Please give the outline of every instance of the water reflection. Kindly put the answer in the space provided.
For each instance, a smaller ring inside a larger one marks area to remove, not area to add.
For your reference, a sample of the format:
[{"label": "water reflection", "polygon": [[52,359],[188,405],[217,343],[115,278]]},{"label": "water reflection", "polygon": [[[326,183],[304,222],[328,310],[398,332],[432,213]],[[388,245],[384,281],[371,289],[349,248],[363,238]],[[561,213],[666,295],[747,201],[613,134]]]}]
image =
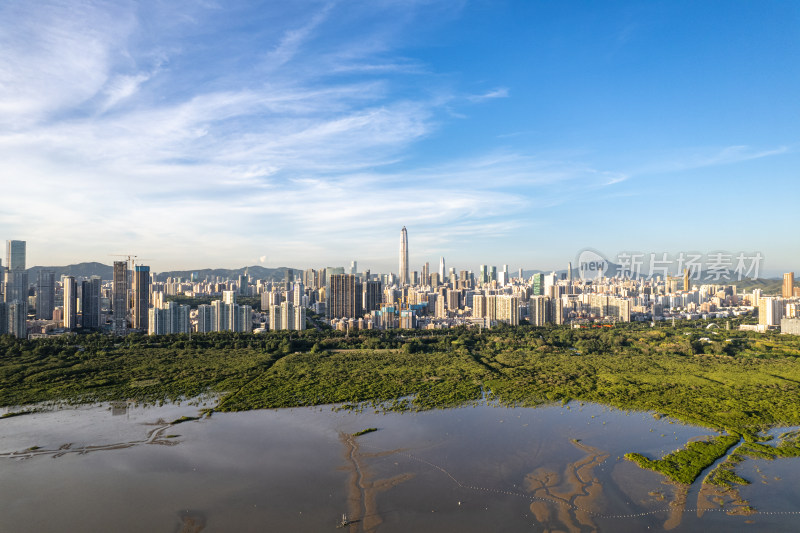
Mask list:
[{"label": "water reflection", "polygon": [[[144,407],[126,405],[126,416],[114,416],[114,405],[106,405],[13,417],[0,421],[0,458],[28,460],[0,461],[0,530],[27,532],[107,530],[111,522],[119,532],[281,531],[306,532],[334,531],[343,513],[347,513],[346,533],[537,531],[718,531],[741,529],[753,520],[757,530],[792,531],[799,500],[800,460],[748,461],[739,473],[755,483],[736,492],[723,492],[696,484],[689,488],[664,483],[664,478],[621,458],[629,450],[659,457],[692,438],[709,433],[707,429],[655,420],[647,413],[626,413],[590,404],[575,410],[554,406],[532,409],[506,409],[488,405],[420,413],[367,413],[331,412],[330,407],[214,414],[210,419],[175,426],[167,422],[199,415],[196,408],[174,406]],[[750,516],[729,516],[748,507],[745,498],[760,510]],[[381,427],[378,431],[353,438],[352,434],[366,427]],[[44,501],[49,513],[39,512]],[[65,457],[55,463],[46,457]]]},{"label": "water reflection", "polygon": [[173,446],[179,443],[176,439],[179,435],[167,435],[167,430],[174,426],[161,419],[153,424],[157,427],[148,431],[144,439],[116,443],[74,446],[74,443],[64,443],[54,449],[47,449],[34,446],[24,450],[0,453],[0,458],[21,459],[30,459],[37,456],[48,455],[57,458],[69,454],[76,454],[83,455],[93,452],[125,449],[144,444],[149,444],[167,446]]}]

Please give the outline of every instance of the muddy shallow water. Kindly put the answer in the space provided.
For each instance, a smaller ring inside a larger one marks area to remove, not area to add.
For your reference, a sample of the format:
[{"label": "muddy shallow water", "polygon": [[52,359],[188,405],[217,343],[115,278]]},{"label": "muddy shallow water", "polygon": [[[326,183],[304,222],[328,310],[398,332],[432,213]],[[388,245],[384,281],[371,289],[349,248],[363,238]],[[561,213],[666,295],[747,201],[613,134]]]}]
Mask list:
[{"label": "muddy shallow water", "polygon": [[[197,532],[201,531],[392,532],[640,531],[645,530],[698,531],[795,531],[800,515],[800,459],[747,460],[736,471],[753,483],[739,490],[739,496],[758,512],[744,516],[730,498],[702,490],[700,482],[685,490],[665,482],[664,476],[641,469],[621,457],[632,450],[655,458],[713,431],[638,412],[624,412],[592,404],[527,408],[506,408],[484,405],[419,413],[356,413],[323,407],[213,414],[212,418],[169,424],[182,416],[198,417],[200,405],[185,403],[156,407],[99,405],[64,408],[0,420],[0,532],[127,531]],[[350,434],[373,426],[379,430],[356,437]],[[338,530],[344,513],[348,523]]]}]

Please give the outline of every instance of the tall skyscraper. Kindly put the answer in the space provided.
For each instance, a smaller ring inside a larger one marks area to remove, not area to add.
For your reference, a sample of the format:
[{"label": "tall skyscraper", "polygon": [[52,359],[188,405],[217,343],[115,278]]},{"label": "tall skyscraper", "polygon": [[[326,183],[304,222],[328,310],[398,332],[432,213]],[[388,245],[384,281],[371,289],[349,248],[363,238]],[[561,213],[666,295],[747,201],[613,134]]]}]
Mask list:
[{"label": "tall skyscraper", "polygon": [[38,280],[36,294],[36,318],[42,320],[52,320],[54,305],[55,283],[54,272],[51,270],[43,269],[38,272]]},{"label": "tall skyscraper", "polygon": [[102,281],[99,276],[92,276],[90,280],[83,281],[81,285],[81,324],[83,328],[99,328],[101,324],[100,315],[100,309],[101,287]]},{"label": "tall skyscraper", "polygon": [[78,324],[77,317],[77,284],[75,278],[72,276],[66,276],[63,281],[63,321],[65,329],[76,329]]},{"label": "tall skyscraper", "polygon": [[444,256],[440,257],[439,274],[439,281],[443,283],[444,283],[447,278],[446,275],[445,265],[445,261]]},{"label": "tall skyscraper", "polygon": [[112,314],[113,330],[115,335],[120,336],[125,335],[127,330],[128,294],[128,263],[125,261],[115,261],[113,267],[112,304]]},{"label": "tall skyscraper", "polygon": [[8,240],[6,250],[6,268],[9,270],[25,270],[26,260],[26,241],[12,240]]},{"label": "tall skyscraper", "polygon": [[683,287],[684,291],[690,291],[691,289],[689,275],[689,271],[688,269],[684,269],[683,278]]},{"label": "tall skyscraper", "polygon": [[408,254],[408,239],[406,227],[404,226],[401,231],[399,265],[399,285],[408,285],[410,281],[409,273]]},{"label": "tall skyscraper", "polygon": [[426,262],[423,267],[422,272],[421,286],[422,285],[428,285],[430,280],[429,281],[430,269],[430,263]]},{"label": "tall skyscraper", "polygon": [[150,304],[150,267],[143,265],[136,265],[134,274],[133,285],[133,301],[132,328],[144,331],[148,329],[148,322],[149,318],[148,311]]},{"label": "tall skyscraper", "polygon": [[794,290],[794,272],[784,273],[783,281],[782,294],[782,298],[792,298]]},{"label": "tall skyscraper", "polygon": [[328,295],[329,300],[328,309],[328,314],[329,318],[359,318],[363,315],[362,298],[362,285],[354,275],[340,274],[333,274],[328,281],[328,286],[329,290]]},{"label": "tall skyscraper", "polygon": [[8,240],[6,248],[6,260],[4,299],[6,305],[7,323],[7,332],[19,338],[27,338],[27,312],[28,280],[25,266],[26,258],[26,241]]}]

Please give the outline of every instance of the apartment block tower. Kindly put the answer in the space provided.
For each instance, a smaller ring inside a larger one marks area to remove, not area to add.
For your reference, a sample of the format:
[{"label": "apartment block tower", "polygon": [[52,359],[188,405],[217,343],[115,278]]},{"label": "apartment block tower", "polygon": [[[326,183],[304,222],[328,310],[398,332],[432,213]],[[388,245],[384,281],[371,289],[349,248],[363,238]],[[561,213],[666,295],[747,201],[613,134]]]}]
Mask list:
[{"label": "apartment block tower", "polygon": [[7,264],[4,277],[5,294],[4,292],[5,313],[7,317],[7,327],[1,329],[19,338],[27,338],[28,286],[28,278],[25,266],[26,260],[26,241],[14,240],[8,240],[6,244],[6,260]]},{"label": "apartment block tower", "polygon": [[783,279],[782,294],[782,298],[792,298],[794,290],[794,272],[790,272],[788,273],[784,273]]},{"label": "apartment block tower", "polygon": [[329,289],[329,297],[328,312],[329,318],[360,318],[363,313],[363,306],[362,284],[355,275],[343,274],[335,274],[330,277],[328,285]]},{"label": "apartment block tower", "polygon": [[114,335],[123,336],[127,333],[128,294],[128,263],[125,261],[115,261],[113,267],[112,294],[112,324]]},{"label": "apartment block tower", "polygon": [[132,328],[144,331],[148,329],[148,323],[149,319],[148,312],[150,304],[150,267],[143,265],[136,265],[134,270],[133,287],[133,299]]}]

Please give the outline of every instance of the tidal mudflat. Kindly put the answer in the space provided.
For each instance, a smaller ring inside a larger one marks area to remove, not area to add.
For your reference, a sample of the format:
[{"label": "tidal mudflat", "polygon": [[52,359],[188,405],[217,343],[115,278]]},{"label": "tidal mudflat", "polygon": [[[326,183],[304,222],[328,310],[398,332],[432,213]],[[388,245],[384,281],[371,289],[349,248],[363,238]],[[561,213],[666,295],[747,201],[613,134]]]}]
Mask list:
[{"label": "tidal mudflat", "polygon": [[414,413],[336,411],[329,406],[202,415],[200,401],[156,406],[125,404],[59,407],[0,420],[0,531],[18,532],[81,531],[280,531],[315,532],[336,530],[346,514],[345,532],[470,531],[624,531],[661,530],[684,531],[793,531],[800,516],[800,459],[747,460],[735,470],[752,483],[726,494],[702,485],[702,477],[689,487],[672,484],[663,475],[640,468],[622,456],[631,450],[656,458],[715,431],[640,412],[625,412],[594,404],[573,403],[535,408],[506,408],[486,404]]}]

